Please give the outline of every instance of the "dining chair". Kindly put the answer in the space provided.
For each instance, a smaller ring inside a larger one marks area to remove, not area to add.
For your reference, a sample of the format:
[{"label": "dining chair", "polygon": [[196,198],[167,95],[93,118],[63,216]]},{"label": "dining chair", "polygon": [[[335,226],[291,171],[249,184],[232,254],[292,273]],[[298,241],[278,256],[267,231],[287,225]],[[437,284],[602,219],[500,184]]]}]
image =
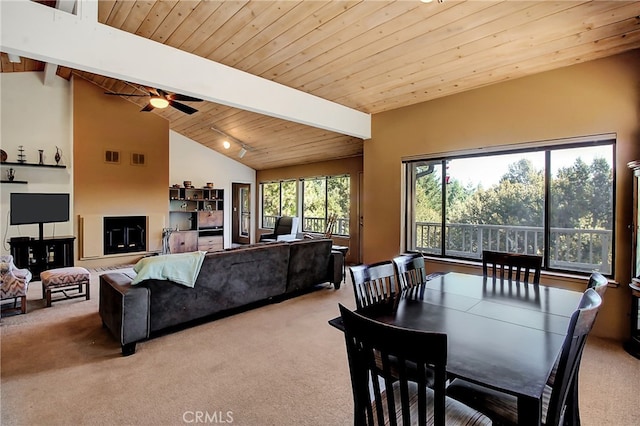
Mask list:
[{"label": "dining chair", "polygon": [[392,261],[384,261],[368,265],[358,265],[349,267],[354,290],[354,294],[356,301],[357,309],[391,300],[395,294],[399,292],[399,288],[398,281],[394,265]]},{"label": "dining chair", "polygon": [[595,271],[591,273],[588,281],[587,288],[592,288],[603,298],[608,286],[608,282],[607,278],[600,273]]},{"label": "dining chair", "polygon": [[[600,295],[593,289],[587,289],[583,295],[578,307],[572,314],[557,364],[557,370],[555,379],[552,385],[547,384],[542,397],[542,425],[563,425],[567,419],[569,424],[579,424],[577,401],[573,399],[573,386],[577,386],[577,379],[580,362],[587,337],[593,326],[597,314],[602,302]],[[514,425],[518,424],[517,398],[513,396],[459,379],[454,379],[447,389],[447,395],[484,413],[495,423],[499,424]],[[570,420],[564,417],[569,416]]]},{"label": "dining chair", "polygon": [[392,259],[396,267],[400,290],[407,290],[424,283],[427,281],[424,258],[421,253],[404,253],[397,256]]},{"label": "dining chair", "polygon": [[[491,423],[487,417],[465,405],[446,396],[447,335],[443,333],[427,332],[396,327],[370,319],[339,305],[343,323],[351,380],[354,405],[354,425],[445,425],[486,425]],[[410,363],[414,365],[414,371],[408,375],[408,369],[399,367]],[[432,387],[428,387],[430,371],[434,372],[435,376]],[[397,375],[391,375],[392,366],[398,366]],[[379,354],[381,365],[375,358]]]},{"label": "dining chair", "polygon": [[542,263],[542,257],[540,256],[522,254],[508,253],[494,251],[484,250],[482,255],[483,265],[483,275],[488,276],[489,266],[491,269],[491,277],[510,280],[538,285],[540,280],[540,274]]}]

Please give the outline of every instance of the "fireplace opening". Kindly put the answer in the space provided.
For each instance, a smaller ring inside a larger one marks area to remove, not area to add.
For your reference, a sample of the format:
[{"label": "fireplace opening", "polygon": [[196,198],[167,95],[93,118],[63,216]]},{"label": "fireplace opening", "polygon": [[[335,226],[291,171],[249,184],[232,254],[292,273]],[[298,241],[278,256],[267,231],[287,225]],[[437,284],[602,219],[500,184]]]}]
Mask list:
[{"label": "fireplace opening", "polygon": [[104,217],[104,254],[116,254],[146,251],[146,216],[120,216],[116,217]]}]

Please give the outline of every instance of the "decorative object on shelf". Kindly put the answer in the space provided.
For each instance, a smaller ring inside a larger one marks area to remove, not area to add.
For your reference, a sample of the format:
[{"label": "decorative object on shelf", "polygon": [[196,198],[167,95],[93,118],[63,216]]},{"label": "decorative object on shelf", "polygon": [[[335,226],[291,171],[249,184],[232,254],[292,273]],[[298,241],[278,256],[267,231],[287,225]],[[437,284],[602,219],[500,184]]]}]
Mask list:
[{"label": "decorative object on shelf", "polygon": [[180,185],[178,184],[173,184],[172,187],[175,188],[180,188]]},{"label": "decorative object on shelf", "polygon": [[185,180],[183,183],[185,188],[192,188],[192,181],[188,180]]},{"label": "decorative object on shelf", "polygon": [[207,182],[205,186],[205,188],[213,188],[214,185],[213,182]]},{"label": "decorative object on shelf", "polygon": [[13,168],[10,168],[7,172],[7,177],[9,181],[14,181],[15,177],[15,173]]},{"label": "decorative object on shelf", "polygon": [[38,150],[39,156],[39,164],[42,165],[44,164],[44,150],[40,149]]},{"label": "decorative object on shelf", "polygon": [[58,165],[60,161],[62,156],[62,152],[60,148],[56,146],[56,153],[54,157],[56,164],[57,165]]},{"label": "decorative object on shelf", "polygon": [[5,151],[0,149],[0,160],[2,163],[6,162],[8,157],[6,152]]},{"label": "decorative object on shelf", "polygon": [[18,162],[21,163],[25,163],[26,161],[26,155],[24,154],[24,150],[23,145],[20,145],[18,148]]}]

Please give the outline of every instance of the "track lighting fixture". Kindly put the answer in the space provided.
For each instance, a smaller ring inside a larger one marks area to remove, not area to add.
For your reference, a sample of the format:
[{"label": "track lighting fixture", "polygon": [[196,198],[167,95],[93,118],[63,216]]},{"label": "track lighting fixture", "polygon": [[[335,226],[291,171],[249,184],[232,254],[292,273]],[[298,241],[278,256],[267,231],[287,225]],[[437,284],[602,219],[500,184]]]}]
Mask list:
[{"label": "track lighting fixture", "polygon": [[222,131],[214,127],[210,127],[210,129],[216,132],[225,137],[225,140],[221,143],[225,150],[230,149],[231,145],[231,140],[241,148],[238,152],[238,157],[242,159],[248,151],[249,152],[254,150],[249,146],[235,138],[228,135]]}]

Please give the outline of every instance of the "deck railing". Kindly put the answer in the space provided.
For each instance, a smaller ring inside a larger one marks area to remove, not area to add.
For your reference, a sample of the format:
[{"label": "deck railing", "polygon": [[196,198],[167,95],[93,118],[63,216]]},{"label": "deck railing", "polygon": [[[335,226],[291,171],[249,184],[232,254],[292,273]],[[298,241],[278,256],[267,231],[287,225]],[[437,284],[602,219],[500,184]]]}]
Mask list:
[{"label": "deck railing", "polygon": [[[445,231],[445,255],[480,260],[483,250],[491,250],[515,253],[542,255],[544,248],[544,232],[543,227],[460,224],[447,224]],[[589,229],[551,228],[549,266],[553,268],[585,272],[597,270],[605,274],[611,273],[612,250],[612,232],[608,230]],[[441,254],[442,229],[440,223],[430,222],[416,222],[415,227],[415,250],[433,254]]]},{"label": "deck railing", "polygon": [[[326,218],[304,217],[302,228],[303,232],[319,233],[324,234],[326,229]],[[337,218],[333,231],[333,235],[342,235],[349,236],[349,218]],[[278,216],[263,216],[263,228],[273,228],[275,225],[275,220]]]}]

